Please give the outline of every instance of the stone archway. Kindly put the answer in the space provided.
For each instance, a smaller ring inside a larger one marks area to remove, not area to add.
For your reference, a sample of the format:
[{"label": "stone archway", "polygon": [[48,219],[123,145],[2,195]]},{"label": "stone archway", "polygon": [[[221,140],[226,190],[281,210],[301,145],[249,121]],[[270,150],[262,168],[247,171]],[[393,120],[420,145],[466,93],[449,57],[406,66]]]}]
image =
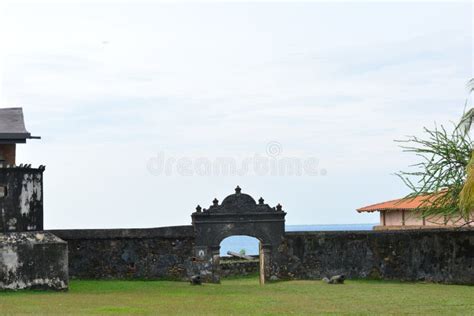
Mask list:
[{"label": "stone archway", "polygon": [[261,198],[256,202],[250,195],[242,193],[240,187],[236,186],[235,193],[227,196],[220,205],[218,200],[214,199],[213,204],[207,209],[202,209],[199,204],[192,216],[192,222],[195,234],[195,248],[194,267],[204,280],[210,282],[220,282],[219,265],[219,251],[221,241],[227,237],[238,235],[246,235],[254,237],[260,241],[261,274],[261,284],[274,274],[277,253],[277,249],[283,239],[285,230],[285,214],[280,204],[272,208]]}]

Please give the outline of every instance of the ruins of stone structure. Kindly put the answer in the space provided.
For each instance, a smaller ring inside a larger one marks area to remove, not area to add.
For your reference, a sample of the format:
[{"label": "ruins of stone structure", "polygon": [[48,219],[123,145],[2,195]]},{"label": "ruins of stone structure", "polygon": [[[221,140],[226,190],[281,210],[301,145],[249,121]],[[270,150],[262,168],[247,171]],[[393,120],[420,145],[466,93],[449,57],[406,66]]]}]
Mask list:
[{"label": "ruins of stone structure", "polygon": [[69,275],[73,278],[98,279],[166,279],[188,281],[191,276],[200,275],[202,280],[208,282],[218,282],[223,274],[219,256],[220,240],[228,236],[243,234],[255,237],[261,241],[263,253],[260,269],[261,281],[301,279],[320,279],[342,274],[349,278],[370,278],[394,280],[442,282],[460,284],[474,284],[474,229],[447,230],[359,231],[284,232],[284,213],[280,207],[271,208],[261,200],[257,204],[252,197],[241,192],[240,188],[220,203],[216,199],[206,211],[199,206],[192,214],[193,225],[142,229],[112,229],[56,230],[50,232],[68,242],[69,249]]},{"label": "ruins of stone structure", "polygon": [[260,242],[260,283],[264,283],[266,278],[277,277],[273,274],[275,270],[273,266],[278,252],[277,248],[281,244],[285,231],[285,213],[280,204],[273,208],[264,203],[264,199],[260,198],[258,203],[249,195],[241,192],[241,188],[237,186],[234,194],[227,196],[220,205],[216,198],[208,209],[202,209],[198,206],[192,216],[192,221],[195,237],[194,255],[193,259],[199,273],[203,275],[205,279],[215,282],[219,282],[220,274],[218,269],[220,268],[219,262],[220,242],[227,237],[235,235],[247,235],[257,238]]},{"label": "ruins of stone structure", "polygon": [[199,276],[199,280],[218,283],[222,274],[219,255],[220,243],[224,238],[234,235],[248,235],[260,240],[260,282],[276,280],[297,279],[320,279],[337,275],[344,275],[348,278],[372,278],[415,281],[420,280],[474,285],[474,229],[415,230],[393,231],[285,232],[285,213],[280,204],[272,208],[261,198],[257,201],[238,187],[220,203],[216,198],[208,209],[202,209],[199,205],[191,215],[192,225],[143,229],[88,229],[43,231],[43,177],[44,167],[34,168],[26,164],[15,165],[15,144],[24,142],[32,136],[24,128],[22,109],[0,109],[0,249],[0,289],[12,289],[39,288],[59,290],[67,289],[69,278],[102,279],[167,279],[189,281],[192,276]]},{"label": "ruins of stone structure", "polygon": [[25,143],[27,139],[38,138],[31,135],[26,129],[21,108],[0,109],[0,272],[0,289],[8,289],[41,288],[62,290],[67,289],[68,283],[67,256],[67,243],[50,233],[43,231],[43,179],[44,165],[34,169],[28,164],[16,165],[16,144]]}]

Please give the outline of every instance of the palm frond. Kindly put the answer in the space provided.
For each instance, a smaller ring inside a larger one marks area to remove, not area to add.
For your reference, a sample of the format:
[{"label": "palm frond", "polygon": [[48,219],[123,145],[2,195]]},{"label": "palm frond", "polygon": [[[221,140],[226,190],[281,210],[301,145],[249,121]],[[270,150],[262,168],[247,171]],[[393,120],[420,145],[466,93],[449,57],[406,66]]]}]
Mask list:
[{"label": "palm frond", "polygon": [[472,108],[466,112],[467,107],[470,100],[470,96],[471,94],[474,90],[474,78],[473,78],[467,82],[466,87],[466,88],[468,95],[466,98],[463,111],[463,114],[459,123],[457,127],[457,129],[461,130],[464,134],[464,135],[468,134],[472,126],[473,121],[474,117],[474,108]]},{"label": "palm frond", "polygon": [[469,132],[472,126],[474,119],[474,108],[471,108],[470,110],[463,114],[463,115],[459,123],[456,128],[456,129],[460,130],[463,134],[467,135]]},{"label": "palm frond", "polygon": [[469,94],[470,93],[473,91],[474,91],[474,78],[473,78],[469,80],[466,85],[466,88]]}]

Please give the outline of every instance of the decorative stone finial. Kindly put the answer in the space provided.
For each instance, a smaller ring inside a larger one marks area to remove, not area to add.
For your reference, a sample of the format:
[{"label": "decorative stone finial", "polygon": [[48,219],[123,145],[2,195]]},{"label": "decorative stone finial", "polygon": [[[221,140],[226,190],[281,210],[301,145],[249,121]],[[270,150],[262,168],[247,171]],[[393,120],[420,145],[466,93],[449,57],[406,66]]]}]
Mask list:
[{"label": "decorative stone finial", "polygon": [[199,204],[198,206],[197,204],[196,210],[199,214],[200,213],[202,209]]},{"label": "decorative stone finial", "polygon": [[260,205],[263,205],[264,204],[264,200],[261,196],[260,199],[258,201]]},{"label": "decorative stone finial", "polygon": [[276,210],[278,211],[282,211],[282,205],[280,203],[276,206]]},{"label": "decorative stone finial", "polygon": [[235,189],[236,194],[240,194],[241,193],[241,189],[238,185]]},{"label": "decorative stone finial", "polygon": [[218,206],[219,201],[218,201],[216,197],[213,201],[213,206]]}]

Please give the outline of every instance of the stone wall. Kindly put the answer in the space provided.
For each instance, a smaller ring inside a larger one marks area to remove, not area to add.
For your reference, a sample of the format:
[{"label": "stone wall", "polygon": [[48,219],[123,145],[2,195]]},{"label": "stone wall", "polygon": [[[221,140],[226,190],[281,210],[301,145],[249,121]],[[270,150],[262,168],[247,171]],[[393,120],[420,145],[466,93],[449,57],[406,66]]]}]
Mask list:
[{"label": "stone wall", "polygon": [[43,232],[23,232],[15,233],[0,234],[0,290],[15,290],[31,288],[40,289],[66,290],[68,286],[68,259],[67,244],[52,234]]},{"label": "stone wall", "polygon": [[[287,232],[273,257],[271,279],[317,279],[338,274],[344,274],[349,278],[377,278],[391,280],[415,281],[419,280],[463,284],[474,284],[474,230],[442,230],[314,232]],[[49,231],[68,242],[69,250],[69,273],[71,278],[96,279],[162,279],[187,280],[190,275],[199,273],[194,252],[195,241],[193,226],[178,226],[150,229],[67,230]],[[255,267],[258,272],[258,265],[250,267],[247,263],[245,266],[219,266],[221,276],[251,273]]]},{"label": "stone wall", "polygon": [[4,193],[0,198],[0,233],[31,231],[39,231],[43,229],[43,174],[44,168],[31,168],[22,166],[20,167],[0,167],[0,184]]},{"label": "stone wall", "polygon": [[278,273],[280,278],[311,279],[317,279],[338,274],[344,274],[349,278],[378,278],[392,280],[400,280],[415,281],[419,280],[463,284],[474,284],[474,230],[441,230],[383,231],[337,232],[286,232],[285,240],[279,248],[279,264]]},{"label": "stone wall", "polygon": [[186,280],[192,272],[192,257],[194,242],[194,232],[192,226],[175,226],[150,229],[106,229],[78,230],[54,230],[50,232],[68,242],[69,250],[69,274],[71,278],[94,279],[163,279]]},{"label": "stone wall", "polygon": [[219,265],[221,277],[233,277],[251,275],[259,273],[259,256],[252,256],[253,258],[252,260],[248,260],[225,256],[221,256]]}]

